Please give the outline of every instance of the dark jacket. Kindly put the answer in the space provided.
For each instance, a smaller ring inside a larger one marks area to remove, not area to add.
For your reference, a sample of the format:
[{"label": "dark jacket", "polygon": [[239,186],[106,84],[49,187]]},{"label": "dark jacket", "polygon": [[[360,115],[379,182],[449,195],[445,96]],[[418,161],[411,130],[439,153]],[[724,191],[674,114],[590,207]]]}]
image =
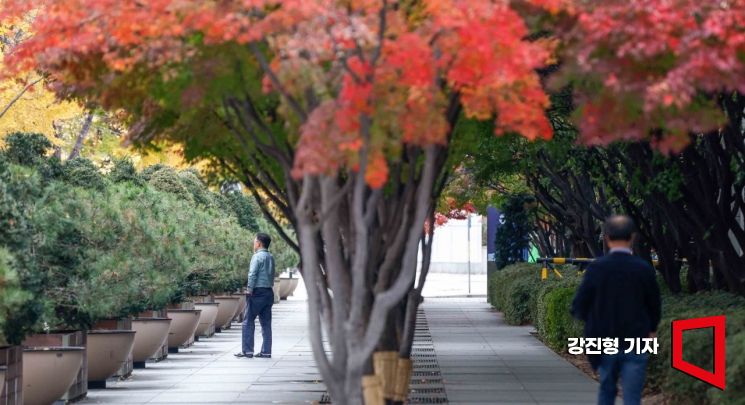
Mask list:
[{"label": "dark jacket", "polygon": [[[661,298],[653,267],[647,262],[640,258],[624,252],[615,252],[598,259],[589,265],[572,303],[572,316],[585,321],[585,337],[618,338],[622,343],[624,338],[648,337],[651,332],[656,332],[661,316]],[[595,368],[599,357],[590,357],[590,361]]]}]

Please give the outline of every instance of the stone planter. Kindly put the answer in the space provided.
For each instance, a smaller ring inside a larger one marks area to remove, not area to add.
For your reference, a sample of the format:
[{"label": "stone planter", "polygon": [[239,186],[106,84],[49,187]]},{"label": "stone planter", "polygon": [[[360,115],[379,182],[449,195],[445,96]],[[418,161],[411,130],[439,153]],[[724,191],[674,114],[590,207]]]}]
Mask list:
[{"label": "stone planter", "polygon": [[84,362],[85,347],[43,347],[41,348],[25,348],[23,354],[23,405],[49,405],[61,398],[74,382]]},{"label": "stone planter", "polygon": [[299,279],[294,277],[280,278],[279,291],[280,299],[285,300],[294,293],[294,291],[297,287]]},{"label": "stone planter", "polygon": [[[87,333],[83,331],[54,331],[49,333],[43,333],[31,335],[26,337],[23,343],[24,347],[34,348],[39,347],[87,347]],[[87,370],[87,351],[83,351],[83,362],[74,381],[61,398],[63,401],[74,401],[84,398],[87,394],[88,385]]]},{"label": "stone planter", "polygon": [[246,306],[246,297],[245,293],[242,293],[234,295],[240,298],[239,299],[238,309],[234,318],[234,322],[238,322],[239,323],[243,322],[243,319]]},{"label": "stone planter", "polygon": [[[109,319],[99,320],[93,327],[94,330],[132,330],[132,318],[128,317],[123,318]],[[130,376],[133,370],[133,364],[131,350],[127,360],[116,373],[115,376],[125,378]]]},{"label": "stone planter", "polygon": [[132,321],[132,330],[136,331],[133,350],[133,359],[135,368],[144,368],[147,360],[158,352],[165,343],[168,336],[171,320],[167,318],[137,318]]},{"label": "stone planter", "polygon": [[[148,310],[141,313],[134,317],[134,319],[143,318],[168,318],[167,313],[167,309],[163,308],[163,309],[152,310]],[[167,358],[168,352],[167,339],[164,339],[162,345],[154,354],[150,356],[149,360],[160,361]]]},{"label": "stone planter", "polygon": [[216,316],[215,323],[216,332],[229,328],[230,324],[238,309],[240,298],[233,296],[215,296],[214,298],[215,302],[219,304],[218,308],[218,312]]},{"label": "stone planter", "polygon": [[231,323],[244,311],[246,304],[245,295],[235,295],[231,294],[231,297],[236,298],[237,298],[238,301],[236,307],[235,313],[234,313],[232,318],[231,319]]},{"label": "stone planter", "polygon": [[5,346],[0,348],[0,368],[5,370],[3,379],[0,379],[0,405],[22,405],[22,364],[23,352],[21,346]]},{"label": "stone planter", "polygon": [[93,330],[88,332],[87,360],[88,368],[88,384],[89,388],[105,388],[106,384],[106,379],[115,375],[122,366],[126,364],[133,350],[135,336],[136,332],[131,330]]},{"label": "stone planter", "polygon": [[201,310],[201,312],[198,326],[195,333],[195,336],[201,336],[208,337],[214,335],[215,322],[216,316],[217,318],[219,303],[203,303],[195,302],[195,308]]},{"label": "stone planter", "polygon": [[168,316],[172,321],[170,327],[168,338],[168,347],[169,353],[177,353],[179,347],[187,344],[193,337],[199,324],[201,310],[173,309],[168,309]]},{"label": "stone planter", "polygon": [[291,282],[289,278],[282,278],[281,276],[279,286],[279,291],[280,299],[286,299],[289,295]]}]

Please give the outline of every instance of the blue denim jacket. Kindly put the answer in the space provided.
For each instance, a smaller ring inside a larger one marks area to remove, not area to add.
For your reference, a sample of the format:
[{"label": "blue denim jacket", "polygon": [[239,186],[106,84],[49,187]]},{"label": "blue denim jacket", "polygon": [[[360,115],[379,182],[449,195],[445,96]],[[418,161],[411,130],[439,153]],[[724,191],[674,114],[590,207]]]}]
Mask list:
[{"label": "blue denim jacket", "polygon": [[253,255],[251,259],[247,285],[249,294],[255,288],[262,288],[260,287],[272,288],[273,286],[275,272],[274,257],[265,248],[261,248]]}]

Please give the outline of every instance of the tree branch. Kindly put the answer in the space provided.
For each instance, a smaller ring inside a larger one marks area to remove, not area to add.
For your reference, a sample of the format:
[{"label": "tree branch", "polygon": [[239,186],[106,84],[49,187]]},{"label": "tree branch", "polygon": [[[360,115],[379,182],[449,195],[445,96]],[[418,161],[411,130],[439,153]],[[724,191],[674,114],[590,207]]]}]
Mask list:
[{"label": "tree branch", "polygon": [[13,98],[7,104],[0,113],[0,118],[2,118],[13,105],[32,87],[36,84],[43,80],[43,77],[41,77],[28,84]]}]

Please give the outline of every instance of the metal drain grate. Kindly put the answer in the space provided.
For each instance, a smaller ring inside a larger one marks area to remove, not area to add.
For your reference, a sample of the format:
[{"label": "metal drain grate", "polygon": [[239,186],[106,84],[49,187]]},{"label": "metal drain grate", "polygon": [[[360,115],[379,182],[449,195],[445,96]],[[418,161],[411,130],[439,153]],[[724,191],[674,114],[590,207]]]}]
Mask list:
[{"label": "metal drain grate", "polygon": [[411,352],[412,366],[409,399],[408,403],[413,404],[448,404],[448,400],[441,375],[433,340],[431,335],[426,317],[422,309],[419,309],[417,313],[417,321],[415,327],[415,334]]},{"label": "metal drain grate", "polygon": [[436,364],[421,364],[416,367],[416,368],[425,369],[432,369],[439,370],[439,365],[435,363]]},{"label": "metal drain grate", "polygon": [[426,377],[441,376],[440,371],[432,371],[422,370],[420,371],[413,371],[412,373],[412,377],[416,377],[417,378],[422,377]]},{"label": "metal drain grate", "polygon": [[411,392],[412,395],[425,394],[444,394],[444,391],[445,392],[443,387],[439,387],[435,388],[422,388],[412,389]]},{"label": "metal drain grate", "polygon": [[449,402],[446,397],[439,396],[435,397],[425,396],[411,396],[410,394],[409,401],[410,404],[448,404]]}]

